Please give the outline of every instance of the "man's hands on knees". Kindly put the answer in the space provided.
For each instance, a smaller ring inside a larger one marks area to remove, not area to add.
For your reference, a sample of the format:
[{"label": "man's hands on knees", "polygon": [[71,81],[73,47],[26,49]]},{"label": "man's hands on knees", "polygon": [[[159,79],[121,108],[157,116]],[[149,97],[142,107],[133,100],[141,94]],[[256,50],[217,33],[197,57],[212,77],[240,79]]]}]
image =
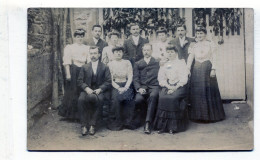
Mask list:
[{"label": "man's hands on knees", "polygon": [[146,90],[144,88],[140,88],[139,87],[138,92],[143,95],[144,94],[146,94]]},{"label": "man's hands on knees", "polygon": [[93,92],[97,94],[98,96],[100,94],[102,90],[100,88],[93,91]]},{"label": "man's hands on knees", "polygon": [[100,88],[95,90],[90,89],[92,88],[86,87],[85,90],[86,93],[89,94],[95,94],[99,95],[102,91]]},{"label": "man's hands on knees", "polygon": [[94,92],[91,88],[87,87],[86,86],[85,91],[88,95],[89,94],[93,94],[93,92]]}]

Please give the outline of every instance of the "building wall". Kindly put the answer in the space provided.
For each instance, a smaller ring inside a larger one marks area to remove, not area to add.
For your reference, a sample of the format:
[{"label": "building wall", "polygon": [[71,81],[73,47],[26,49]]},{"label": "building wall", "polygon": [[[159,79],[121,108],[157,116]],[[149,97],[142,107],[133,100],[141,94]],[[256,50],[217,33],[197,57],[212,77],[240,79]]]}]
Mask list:
[{"label": "building wall", "polygon": [[51,39],[52,37],[52,30],[51,13],[51,9],[28,9],[28,41],[27,43],[28,47],[27,54],[28,52],[27,59],[27,100],[28,122],[28,127],[32,126],[34,122],[34,117],[41,113],[42,110],[46,109],[47,105],[45,108],[39,107],[40,103],[46,100],[51,96],[52,90],[52,51],[51,53],[52,45]]},{"label": "building wall", "polygon": [[245,11],[245,15],[244,13],[245,19],[245,45],[246,69],[246,86],[247,102],[253,111],[254,97],[254,23],[253,18],[254,20],[254,14],[253,9],[244,9]]}]

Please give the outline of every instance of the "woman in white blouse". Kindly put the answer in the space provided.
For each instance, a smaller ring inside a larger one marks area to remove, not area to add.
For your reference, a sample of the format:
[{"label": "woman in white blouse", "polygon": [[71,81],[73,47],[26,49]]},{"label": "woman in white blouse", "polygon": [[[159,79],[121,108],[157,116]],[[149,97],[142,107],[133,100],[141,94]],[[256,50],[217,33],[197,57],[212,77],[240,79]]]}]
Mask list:
[{"label": "woman in white blouse", "polygon": [[191,67],[194,60],[194,64],[191,71],[190,86],[190,98],[191,106],[189,112],[189,116],[191,120],[197,121],[210,122],[214,122],[222,120],[225,118],[225,115],[218,86],[216,75],[216,57],[215,50],[216,48],[213,42],[206,40],[206,35],[207,33],[206,28],[199,26],[196,31],[197,42],[193,45],[191,45],[188,51],[189,55],[187,63],[188,68],[192,68]]},{"label": "woman in white blouse", "polygon": [[104,64],[108,65],[108,63],[114,60],[114,56],[112,50],[118,43],[119,37],[120,37],[120,33],[116,31],[112,31],[114,32],[110,32],[108,35],[110,43],[109,45],[104,48],[102,52],[102,56],[101,60]]},{"label": "woman in white blouse", "polygon": [[77,78],[81,67],[86,63],[87,63],[89,47],[83,44],[83,39],[85,35],[85,31],[82,29],[76,29],[74,33],[74,43],[68,45],[64,48],[63,65],[65,69],[66,81],[65,88],[65,92],[62,104],[59,108],[59,115],[69,119],[74,119],[72,120],[78,119],[77,106],[77,102],[79,94],[79,91],[77,85]]},{"label": "woman in white blouse", "polygon": [[165,56],[169,59],[164,65],[160,67],[158,75],[158,79],[161,89],[159,95],[158,107],[154,123],[154,129],[159,130],[158,133],[168,132],[171,134],[182,131],[186,130],[188,122],[186,106],[184,99],[187,95],[186,84],[188,80],[189,71],[184,60],[178,60],[178,51],[176,47],[171,45],[172,46],[167,46]]},{"label": "woman in white blouse", "polygon": [[115,46],[112,50],[115,59],[108,64],[111,73],[112,85],[113,86],[112,93],[112,105],[115,109],[116,118],[115,120],[108,123],[108,128],[112,130],[119,130],[123,129],[124,125],[127,128],[131,129],[135,129],[135,128],[132,124],[131,125],[133,116],[134,108],[134,99],[133,101],[134,96],[133,87],[132,89],[131,85],[133,78],[133,71],[132,66],[129,60],[126,60],[122,59],[124,50],[125,49],[121,46]]}]

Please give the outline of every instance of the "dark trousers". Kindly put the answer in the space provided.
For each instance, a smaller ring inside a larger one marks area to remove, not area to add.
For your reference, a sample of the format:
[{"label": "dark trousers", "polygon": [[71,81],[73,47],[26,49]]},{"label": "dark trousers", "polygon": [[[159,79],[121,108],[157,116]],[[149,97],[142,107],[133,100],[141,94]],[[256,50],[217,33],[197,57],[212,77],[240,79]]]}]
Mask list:
[{"label": "dark trousers", "polygon": [[155,115],[155,111],[157,106],[159,94],[159,88],[149,88],[147,89],[146,90],[146,94],[142,95],[139,93],[136,94],[135,101],[135,105],[137,106],[141,106],[142,110],[144,106],[144,102],[146,102],[147,107],[146,118],[145,122],[151,122],[151,124]]},{"label": "dark trousers", "polygon": [[121,100],[123,101],[118,100],[117,95],[118,97],[118,91],[117,89],[113,89],[112,92],[112,107],[115,113],[116,120],[126,124],[131,123],[131,122],[133,119],[135,106],[134,105],[134,100],[129,100],[131,101],[125,100]]},{"label": "dark trousers", "polygon": [[99,95],[89,94],[85,93],[87,92],[81,92],[81,93],[78,100],[78,106],[80,118],[80,120],[82,127],[84,126],[88,127],[92,125],[95,126],[98,118],[99,117],[102,110],[104,95],[105,94],[101,93]]}]

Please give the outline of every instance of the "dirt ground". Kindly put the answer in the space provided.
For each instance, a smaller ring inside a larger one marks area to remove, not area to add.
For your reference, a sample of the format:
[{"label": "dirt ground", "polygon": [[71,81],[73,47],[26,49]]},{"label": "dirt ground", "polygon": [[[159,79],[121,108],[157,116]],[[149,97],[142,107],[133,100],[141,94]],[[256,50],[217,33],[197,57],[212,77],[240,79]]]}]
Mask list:
[{"label": "dirt ground", "polygon": [[33,128],[28,131],[27,146],[28,150],[251,150],[253,147],[253,132],[249,126],[249,121],[252,120],[252,112],[249,106],[245,104],[233,104],[229,103],[224,105],[226,116],[226,120],[220,122],[207,124],[190,122],[187,131],[171,135],[167,133],[159,134],[155,131],[150,135],[143,134],[143,127],[133,131],[132,130],[112,131],[108,130],[105,126],[101,127],[94,136],[88,135],[84,137],[80,135],[81,131],[80,124],[66,121],[60,121],[61,117],[57,115],[57,111],[49,110],[37,123]]}]

